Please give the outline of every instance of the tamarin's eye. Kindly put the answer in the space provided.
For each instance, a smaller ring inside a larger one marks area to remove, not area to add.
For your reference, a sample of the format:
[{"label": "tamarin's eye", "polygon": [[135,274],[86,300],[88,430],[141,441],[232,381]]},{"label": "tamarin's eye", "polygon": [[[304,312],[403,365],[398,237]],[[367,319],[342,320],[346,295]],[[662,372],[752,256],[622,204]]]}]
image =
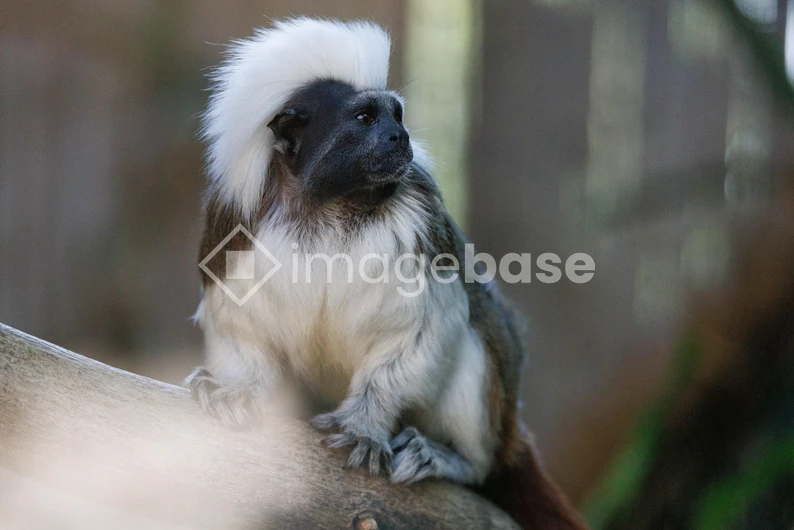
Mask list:
[{"label": "tamarin's eye", "polygon": [[363,113],[358,115],[356,119],[362,124],[367,127],[371,126],[375,123],[375,119],[370,116],[370,115],[366,113]]},{"label": "tamarin's eye", "polygon": [[395,108],[394,115],[394,119],[395,119],[397,123],[402,123],[403,115],[403,110],[402,106],[398,105]]}]

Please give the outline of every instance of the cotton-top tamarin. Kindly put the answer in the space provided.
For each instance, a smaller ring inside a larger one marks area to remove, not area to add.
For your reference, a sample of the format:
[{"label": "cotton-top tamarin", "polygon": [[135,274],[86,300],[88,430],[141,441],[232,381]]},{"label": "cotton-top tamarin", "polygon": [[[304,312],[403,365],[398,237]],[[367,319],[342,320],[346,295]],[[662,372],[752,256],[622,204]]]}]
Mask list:
[{"label": "cotton-top tamarin", "polygon": [[[336,432],[327,438],[331,447],[350,447],[349,465],[388,475],[393,482],[410,483],[429,478],[444,479],[479,488],[527,528],[584,528],[569,504],[543,471],[516,415],[519,380],[525,354],[522,325],[493,283],[466,283],[461,277],[432,275],[464,261],[464,237],[445,210],[427,155],[411,138],[403,122],[404,100],[386,87],[390,47],[389,36],[376,24],[299,18],[283,21],[231,46],[229,56],[217,72],[204,122],[209,177],[200,260],[206,265],[198,320],[206,339],[206,362],[185,381],[202,407],[230,426],[239,427],[254,422],[268,403],[284,393],[299,395],[312,410],[314,426]],[[286,268],[275,273],[242,303],[231,299],[222,284],[253,287],[267,266],[254,263],[255,275],[229,271],[229,257],[262,246]],[[350,275],[342,260],[325,262],[326,270],[305,281],[316,263],[294,257],[300,255],[348,256],[359,274]],[[371,282],[407,253],[416,258],[402,260],[389,281]]]}]

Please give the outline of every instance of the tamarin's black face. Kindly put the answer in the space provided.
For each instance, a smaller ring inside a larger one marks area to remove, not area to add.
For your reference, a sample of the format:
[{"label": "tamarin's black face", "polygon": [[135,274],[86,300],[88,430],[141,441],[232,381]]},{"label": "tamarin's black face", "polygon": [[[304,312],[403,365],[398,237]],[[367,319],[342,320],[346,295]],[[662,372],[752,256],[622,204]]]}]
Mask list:
[{"label": "tamarin's black face", "polygon": [[371,202],[384,200],[393,194],[408,171],[413,155],[408,134],[402,123],[403,111],[402,104],[392,92],[378,90],[358,91],[348,84],[333,80],[320,80],[309,85],[295,95],[285,109],[267,125],[276,135],[278,148],[295,177],[300,179],[301,186],[312,199],[322,201],[345,197],[356,201]]}]

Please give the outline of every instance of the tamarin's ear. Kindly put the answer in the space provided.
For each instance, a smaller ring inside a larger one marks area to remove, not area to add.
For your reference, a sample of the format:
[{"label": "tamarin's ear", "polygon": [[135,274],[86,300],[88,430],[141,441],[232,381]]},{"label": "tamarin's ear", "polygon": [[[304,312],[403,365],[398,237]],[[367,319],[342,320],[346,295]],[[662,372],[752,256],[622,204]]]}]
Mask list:
[{"label": "tamarin's ear", "polygon": [[288,108],[275,116],[267,125],[273,132],[277,140],[276,147],[283,152],[291,156],[295,156],[300,146],[297,136],[297,132],[306,123],[306,116],[291,108]]}]

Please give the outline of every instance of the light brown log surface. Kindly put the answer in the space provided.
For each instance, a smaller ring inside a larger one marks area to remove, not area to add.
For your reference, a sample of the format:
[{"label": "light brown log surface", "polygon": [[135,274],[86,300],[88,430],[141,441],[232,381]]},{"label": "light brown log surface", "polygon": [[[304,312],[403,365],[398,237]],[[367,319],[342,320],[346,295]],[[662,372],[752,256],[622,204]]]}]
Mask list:
[{"label": "light brown log surface", "polygon": [[184,389],[115,369],[0,324],[0,466],[20,475],[89,500],[130,513],[191,528],[372,528],[372,519],[380,530],[401,528],[478,529],[517,528],[502,511],[467,489],[444,483],[427,483],[409,487],[391,485],[384,479],[343,469],[343,454],[330,452],[321,445],[321,435],[300,421],[274,418],[263,428],[246,432],[231,432],[203,413]]}]

